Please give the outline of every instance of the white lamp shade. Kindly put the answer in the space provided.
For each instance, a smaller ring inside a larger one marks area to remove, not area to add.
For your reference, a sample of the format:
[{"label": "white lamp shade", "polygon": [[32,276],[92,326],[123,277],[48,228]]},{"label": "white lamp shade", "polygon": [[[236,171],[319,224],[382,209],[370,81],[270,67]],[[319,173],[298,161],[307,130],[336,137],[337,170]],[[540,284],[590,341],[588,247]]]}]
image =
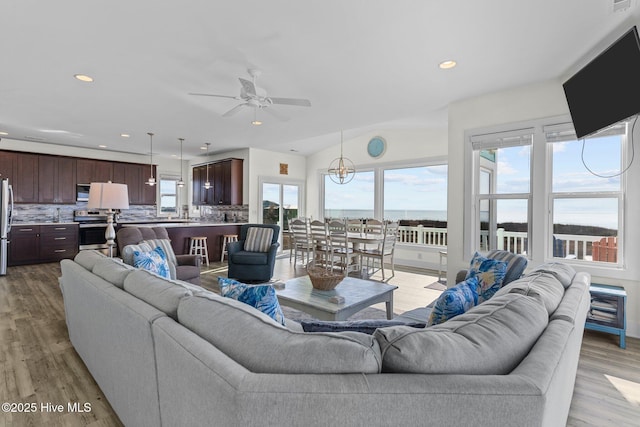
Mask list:
[{"label": "white lamp shade", "polygon": [[90,184],[89,199],[87,205],[88,208],[101,209],[129,209],[128,188],[126,184],[109,183],[97,183],[95,182]]}]

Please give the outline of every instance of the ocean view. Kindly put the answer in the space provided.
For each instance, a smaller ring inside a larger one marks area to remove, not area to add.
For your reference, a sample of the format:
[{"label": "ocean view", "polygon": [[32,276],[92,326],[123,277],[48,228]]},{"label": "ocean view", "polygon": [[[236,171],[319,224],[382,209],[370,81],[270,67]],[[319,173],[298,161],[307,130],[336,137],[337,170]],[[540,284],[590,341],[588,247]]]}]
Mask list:
[{"label": "ocean view", "polygon": [[[422,220],[447,221],[447,212],[440,210],[385,210],[384,215],[384,220]],[[325,217],[338,218],[371,218],[375,216],[373,210],[347,210],[327,209],[325,212]]]}]

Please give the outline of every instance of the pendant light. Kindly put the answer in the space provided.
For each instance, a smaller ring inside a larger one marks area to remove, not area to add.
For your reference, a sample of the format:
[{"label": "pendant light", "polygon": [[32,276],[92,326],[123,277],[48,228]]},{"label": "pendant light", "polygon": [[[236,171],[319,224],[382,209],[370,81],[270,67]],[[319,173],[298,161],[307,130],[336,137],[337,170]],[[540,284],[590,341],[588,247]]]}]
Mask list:
[{"label": "pendant light", "polygon": [[341,148],[340,157],[333,160],[329,166],[328,173],[331,180],[336,183],[341,185],[349,183],[353,179],[355,172],[355,167],[353,163],[350,159],[343,157],[343,133],[341,130]]},{"label": "pendant light", "polygon": [[151,170],[150,176],[147,181],[146,184],[150,186],[154,186],[156,184],[156,180],[153,173],[153,143],[152,141],[154,133],[150,132],[146,133],[150,136],[150,172]]},{"label": "pendant light", "polygon": [[183,144],[184,138],[177,138],[180,142],[180,178],[177,182],[177,186],[180,188],[184,187],[185,183],[183,179]]},{"label": "pendant light", "polygon": [[[206,166],[206,180],[204,186],[205,189],[207,190],[211,188],[211,184],[209,180],[209,163],[207,163]],[[207,158],[208,160],[208,156],[210,143],[205,143],[207,152]]]}]

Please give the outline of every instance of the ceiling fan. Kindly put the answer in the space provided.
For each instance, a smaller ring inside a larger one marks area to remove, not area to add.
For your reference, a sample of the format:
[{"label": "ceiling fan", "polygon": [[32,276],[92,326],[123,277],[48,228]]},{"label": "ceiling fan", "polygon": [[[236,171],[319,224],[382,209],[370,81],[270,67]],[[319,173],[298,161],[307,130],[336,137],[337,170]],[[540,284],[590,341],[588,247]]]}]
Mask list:
[{"label": "ceiling fan", "polygon": [[225,98],[229,98],[244,101],[226,112],[221,116],[226,117],[232,116],[245,107],[251,107],[264,110],[281,119],[286,121],[286,118],[274,110],[267,108],[275,104],[311,107],[311,102],[307,99],[273,97],[267,96],[266,91],[256,85],[256,80],[260,75],[262,71],[255,69],[249,69],[247,73],[252,77],[252,81],[243,78],[239,78],[241,85],[240,96],[235,96],[214,94],[196,93],[189,93],[189,95],[218,97]]}]

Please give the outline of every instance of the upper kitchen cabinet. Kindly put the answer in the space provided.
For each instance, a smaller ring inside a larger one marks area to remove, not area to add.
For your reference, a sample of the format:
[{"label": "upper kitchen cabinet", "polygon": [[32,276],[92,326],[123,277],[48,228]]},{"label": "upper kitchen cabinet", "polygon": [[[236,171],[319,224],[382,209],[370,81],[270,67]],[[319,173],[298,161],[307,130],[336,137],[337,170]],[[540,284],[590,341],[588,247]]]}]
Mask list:
[{"label": "upper kitchen cabinet", "polygon": [[77,173],[77,183],[82,184],[89,184],[92,182],[107,182],[112,180],[113,174],[113,162],[90,159],[77,159],[76,167]]},{"label": "upper kitchen cabinet", "polygon": [[76,159],[68,157],[63,157],[44,155],[38,156],[38,203],[62,203],[71,204],[76,202]]},{"label": "upper kitchen cabinet", "polygon": [[14,168],[14,179],[12,185],[13,186],[14,200],[17,203],[38,203],[38,187],[39,181],[38,154],[16,153],[16,160]]},{"label": "upper kitchen cabinet", "polygon": [[16,159],[17,156],[15,152],[5,151],[0,151],[0,178],[8,178],[12,185],[14,178],[14,171]]},{"label": "upper kitchen cabinet", "polygon": [[[126,163],[113,163],[113,182],[127,184],[130,204],[147,205],[152,205],[156,203],[156,188],[145,184],[146,180],[151,172],[149,165]],[[156,177],[156,167],[153,165],[154,175]]]},{"label": "upper kitchen cabinet", "polygon": [[204,184],[206,180],[206,171],[207,165],[199,166],[193,168],[193,205],[240,205],[243,201],[243,159],[226,159],[208,165],[209,169],[209,177],[212,187],[208,190],[204,190]]}]

